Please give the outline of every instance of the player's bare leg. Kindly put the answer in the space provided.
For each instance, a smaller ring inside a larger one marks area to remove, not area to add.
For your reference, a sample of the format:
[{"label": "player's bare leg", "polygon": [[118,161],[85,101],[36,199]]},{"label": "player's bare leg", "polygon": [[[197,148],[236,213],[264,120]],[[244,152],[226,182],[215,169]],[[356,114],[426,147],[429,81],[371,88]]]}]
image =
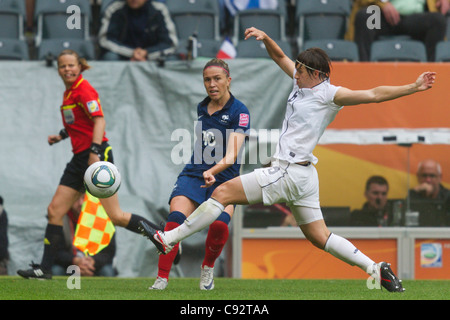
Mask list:
[{"label": "player's bare leg", "polygon": [[[390,292],[404,292],[401,282],[393,272],[391,269],[389,264],[385,262],[376,263],[355,247],[351,242],[344,238],[329,231],[323,219],[320,219],[307,224],[300,225],[300,228],[308,240],[317,247],[331,254],[337,258],[353,266],[357,266],[380,282],[380,284]],[[301,210],[310,210],[313,208],[305,208],[303,206]]]},{"label": "player's bare leg", "polygon": [[114,225],[118,226],[123,227],[133,232],[141,234],[142,232],[139,226],[139,221],[144,221],[155,229],[159,230],[163,229],[163,226],[157,225],[152,223],[145,218],[139,215],[132,213],[126,212],[121,209],[119,201],[118,195],[117,193],[112,196],[107,198],[99,199],[106,212],[109,217]]}]

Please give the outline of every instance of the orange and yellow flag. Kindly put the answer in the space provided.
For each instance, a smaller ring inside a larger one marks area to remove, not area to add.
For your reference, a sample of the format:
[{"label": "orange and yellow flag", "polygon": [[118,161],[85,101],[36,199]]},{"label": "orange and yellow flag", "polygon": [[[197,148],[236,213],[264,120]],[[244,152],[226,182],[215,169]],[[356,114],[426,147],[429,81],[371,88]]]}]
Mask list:
[{"label": "orange and yellow flag", "polygon": [[98,199],[86,192],[85,197],[77,224],[73,241],[74,246],[81,251],[92,256],[96,254],[109,245],[110,241],[114,234],[115,228],[113,224],[107,215],[105,210]]}]

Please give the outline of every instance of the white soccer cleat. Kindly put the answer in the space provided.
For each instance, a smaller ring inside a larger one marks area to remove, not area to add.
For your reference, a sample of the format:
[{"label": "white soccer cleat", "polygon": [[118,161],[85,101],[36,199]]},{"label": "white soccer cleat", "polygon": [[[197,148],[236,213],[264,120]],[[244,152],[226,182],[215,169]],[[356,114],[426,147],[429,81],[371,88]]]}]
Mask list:
[{"label": "white soccer cleat", "polygon": [[157,246],[158,251],[162,253],[162,254],[166,254],[170,252],[173,248],[173,245],[167,244],[169,243],[165,240],[165,236],[164,231],[156,230],[155,234],[153,236],[154,241],[151,239],[153,243]]},{"label": "white soccer cleat", "polygon": [[200,289],[203,290],[210,290],[214,289],[214,268],[208,267],[209,266],[205,266],[201,268],[200,283]]},{"label": "white soccer cleat", "polygon": [[153,285],[147,289],[151,290],[165,290],[168,285],[168,279],[164,278],[158,276],[155,281]]}]

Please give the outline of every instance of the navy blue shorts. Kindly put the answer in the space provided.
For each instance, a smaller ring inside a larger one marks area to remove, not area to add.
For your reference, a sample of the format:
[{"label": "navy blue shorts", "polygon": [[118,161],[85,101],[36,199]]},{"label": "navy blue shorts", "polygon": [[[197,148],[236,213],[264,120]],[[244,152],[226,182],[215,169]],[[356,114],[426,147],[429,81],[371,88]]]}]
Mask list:
[{"label": "navy blue shorts", "polygon": [[177,180],[170,196],[169,203],[170,204],[171,199],[176,196],[184,196],[195,202],[199,205],[210,198],[213,192],[222,182],[217,182],[209,188],[201,188],[205,183],[204,179],[197,177],[184,175],[180,175]]},{"label": "navy blue shorts", "polygon": [[[88,166],[88,162],[90,153],[90,149],[81,152],[73,155],[71,161],[67,164],[59,184],[67,186],[81,192],[85,192],[84,181],[84,174]],[[101,149],[100,160],[109,162],[114,163],[113,155],[111,148],[107,142],[102,142]]]}]

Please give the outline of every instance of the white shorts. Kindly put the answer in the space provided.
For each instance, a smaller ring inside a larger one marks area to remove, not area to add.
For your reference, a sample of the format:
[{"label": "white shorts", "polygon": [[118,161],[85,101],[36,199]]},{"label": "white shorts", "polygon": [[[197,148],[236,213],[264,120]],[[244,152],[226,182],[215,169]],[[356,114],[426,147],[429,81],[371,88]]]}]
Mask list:
[{"label": "white shorts", "polygon": [[251,173],[240,176],[247,199],[250,204],[262,202],[266,205],[285,202],[288,206],[301,206],[313,208],[320,208],[319,195],[319,183],[317,171],[313,165],[306,166],[280,161],[271,166],[266,168],[256,169]]}]

